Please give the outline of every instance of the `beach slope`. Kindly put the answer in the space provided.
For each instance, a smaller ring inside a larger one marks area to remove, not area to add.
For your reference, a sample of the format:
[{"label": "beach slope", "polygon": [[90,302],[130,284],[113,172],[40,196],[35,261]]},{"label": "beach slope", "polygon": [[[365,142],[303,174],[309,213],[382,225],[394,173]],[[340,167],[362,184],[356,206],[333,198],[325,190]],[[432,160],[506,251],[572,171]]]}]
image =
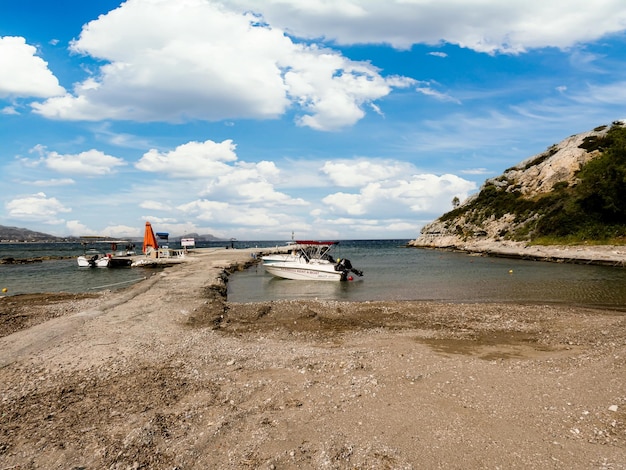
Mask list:
[{"label": "beach slope", "polygon": [[82,298],[30,297],[20,307],[18,298],[0,298],[0,312],[18,312],[48,315],[46,322],[26,322],[0,338],[0,469],[24,468],[191,469],[372,468],[482,468],[625,469],[626,463],[626,317],[623,312],[562,305],[452,304],[425,302],[344,302],[282,301],[244,304],[226,302],[224,272],[250,263],[248,250],[216,250],[196,253],[187,261],[123,291]]}]

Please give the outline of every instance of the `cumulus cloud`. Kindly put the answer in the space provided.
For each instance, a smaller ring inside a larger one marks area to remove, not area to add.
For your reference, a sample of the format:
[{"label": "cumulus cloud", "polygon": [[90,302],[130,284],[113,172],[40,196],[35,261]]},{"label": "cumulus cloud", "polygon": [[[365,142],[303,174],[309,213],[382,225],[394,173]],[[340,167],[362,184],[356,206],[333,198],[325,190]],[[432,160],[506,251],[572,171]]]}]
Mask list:
[{"label": "cumulus cloud", "polygon": [[153,149],[146,153],[136,165],[139,170],[166,173],[169,177],[209,180],[198,196],[209,197],[241,203],[251,203],[301,205],[306,204],[304,200],[291,197],[275,190],[274,185],[280,178],[280,172],[274,162],[264,161],[253,163],[237,161],[236,146],[230,139],[219,143],[208,140],[204,142],[190,142],[179,146],[172,151],[162,152]]},{"label": "cumulus cloud", "polygon": [[367,184],[356,193],[339,192],[326,196],[323,201],[333,213],[341,215],[359,216],[366,214],[370,217],[391,218],[407,218],[407,212],[418,213],[435,213],[450,210],[450,202],[455,195],[462,200],[466,198],[470,191],[476,189],[475,183],[463,179],[455,175],[447,174],[439,176],[431,174],[416,174],[407,179],[402,179],[372,182]]},{"label": "cumulus cloud", "polygon": [[211,223],[217,225],[226,223],[233,226],[254,227],[275,227],[281,224],[277,216],[271,212],[261,207],[252,207],[244,205],[234,205],[224,202],[215,201],[204,199],[199,199],[185,204],[180,205],[177,209],[188,216],[195,217],[198,221]]},{"label": "cumulus cloud", "polygon": [[321,130],[332,130],[351,125],[363,117],[365,105],[390,93],[393,88],[409,86],[411,79],[399,77],[384,78],[377,69],[368,63],[351,61],[337,52],[311,45],[296,43],[281,30],[260,21],[258,17],[244,11],[234,11],[216,2],[193,0],[128,0],[118,8],[85,25],[78,39],[72,43],[71,50],[106,62],[94,76],[76,85],[72,92],[33,105],[35,112],[50,118],[77,120],[121,119],[125,120],[181,122],[196,119],[213,121],[240,118],[266,119],[279,117],[292,107],[296,108],[298,124]]},{"label": "cumulus cloud", "polygon": [[179,146],[171,151],[163,152],[153,149],[144,154],[136,165],[138,169],[150,172],[161,172],[177,178],[197,178],[212,177],[229,172],[231,168],[227,163],[237,160],[236,146],[230,139],[219,143],[210,140],[203,142],[192,141]]},{"label": "cumulus cloud", "polygon": [[608,0],[593,3],[586,0],[510,0],[506,2],[441,0],[428,2],[413,0],[389,0],[384,2],[360,0],[330,2],[323,0],[298,1],[294,0],[265,0],[261,6],[257,0],[229,0],[227,4],[236,5],[243,10],[250,10],[262,13],[264,19],[275,27],[279,27],[298,37],[314,39],[322,37],[340,44],[389,44],[398,49],[409,49],[414,43],[437,45],[444,42],[486,53],[520,53],[532,48],[552,47],[567,48],[581,42],[596,40],[602,36],[623,30],[626,23],[626,11],[621,0]]},{"label": "cumulus cloud", "polygon": [[[93,149],[76,154],[60,154],[54,151],[49,151],[43,146],[38,145],[32,150],[41,154],[40,160],[31,164],[43,164],[50,169],[60,173],[88,176],[101,176],[114,174],[116,167],[127,165],[123,159],[111,156],[106,154],[101,151]],[[64,180],[62,183],[67,184],[68,180]]]},{"label": "cumulus cloud", "polygon": [[0,98],[7,97],[27,97],[46,98],[61,95],[66,91],[60,86],[58,80],[48,68],[47,62],[37,56],[37,50],[34,46],[27,44],[23,37],[16,37],[6,36],[0,38]]},{"label": "cumulus cloud", "polygon": [[57,199],[53,197],[48,197],[44,192],[15,198],[5,204],[8,217],[23,221],[38,222],[49,224],[56,224],[62,222],[58,214],[71,212],[71,209],[66,207]]},{"label": "cumulus cloud", "polygon": [[305,200],[298,198],[292,198],[286,194],[275,190],[273,182],[278,181],[279,171],[273,162],[262,161],[258,163],[247,163],[243,162],[232,168],[229,173],[222,175],[211,181],[201,193],[201,196],[212,196],[241,203],[261,203],[267,205],[281,204],[288,205],[306,205]]},{"label": "cumulus cloud", "polygon": [[73,236],[94,236],[100,234],[91,229],[77,220],[70,220],[66,222],[65,226],[68,231],[68,235]]}]

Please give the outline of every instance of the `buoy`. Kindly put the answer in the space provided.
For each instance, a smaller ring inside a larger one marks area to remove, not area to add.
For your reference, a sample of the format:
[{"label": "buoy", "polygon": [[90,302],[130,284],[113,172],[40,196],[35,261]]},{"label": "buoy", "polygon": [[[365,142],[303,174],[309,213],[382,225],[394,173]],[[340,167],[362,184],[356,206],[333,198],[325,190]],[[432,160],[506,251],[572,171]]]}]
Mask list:
[{"label": "buoy", "polygon": [[352,281],[353,279],[352,275],[351,277],[350,275],[348,278],[349,281]]},{"label": "buoy", "polygon": [[509,274],[512,274],[513,272],[512,268],[510,271],[509,269]]},{"label": "buoy", "polygon": [[2,289],[3,294],[4,293],[8,292],[8,290],[6,287]]}]

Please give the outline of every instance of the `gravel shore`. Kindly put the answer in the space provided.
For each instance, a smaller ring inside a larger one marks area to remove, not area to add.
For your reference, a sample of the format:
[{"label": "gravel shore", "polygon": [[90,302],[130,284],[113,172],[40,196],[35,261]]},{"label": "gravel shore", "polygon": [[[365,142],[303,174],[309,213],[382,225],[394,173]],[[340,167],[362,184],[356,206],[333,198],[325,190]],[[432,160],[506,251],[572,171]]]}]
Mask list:
[{"label": "gravel shore", "polygon": [[455,236],[424,235],[419,238],[409,242],[409,246],[420,248],[446,249],[501,257],[555,262],[600,265],[619,267],[626,267],[626,246],[609,245],[530,245],[526,243],[505,240],[475,239],[464,241]]},{"label": "gravel shore", "polygon": [[249,250],[215,250],[197,253],[188,262],[169,268],[126,290],[87,296],[45,295],[0,297],[0,469],[175,469],[289,469],[294,468],[367,469],[460,468],[521,469],[626,469],[626,316],[624,312],[563,305],[480,304],[417,302],[345,302],[283,301],[243,304],[225,301],[224,270],[249,263]]}]

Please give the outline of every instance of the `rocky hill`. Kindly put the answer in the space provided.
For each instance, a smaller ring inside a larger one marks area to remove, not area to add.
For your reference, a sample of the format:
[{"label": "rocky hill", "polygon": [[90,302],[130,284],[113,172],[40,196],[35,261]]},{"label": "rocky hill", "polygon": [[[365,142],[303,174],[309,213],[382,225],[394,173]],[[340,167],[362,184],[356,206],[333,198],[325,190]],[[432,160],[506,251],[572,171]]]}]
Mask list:
[{"label": "rocky hill", "polygon": [[48,242],[63,241],[64,239],[49,234],[33,231],[23,228],[4,226],[0,225],[0,242]]},{"label": "rocky hill", "polygon": [[507,170],[501,176],[486,180],[479,192],[423,228],[419,237],[409,244],[415,246],[440,247],[457,247],[485,241],[497,242],[584,243],[592,241],[608,243],[623,242],[626,238],[626,128],[624,122],[616,121],[610,126],[602,126],[588,132],[574,135]]}]

